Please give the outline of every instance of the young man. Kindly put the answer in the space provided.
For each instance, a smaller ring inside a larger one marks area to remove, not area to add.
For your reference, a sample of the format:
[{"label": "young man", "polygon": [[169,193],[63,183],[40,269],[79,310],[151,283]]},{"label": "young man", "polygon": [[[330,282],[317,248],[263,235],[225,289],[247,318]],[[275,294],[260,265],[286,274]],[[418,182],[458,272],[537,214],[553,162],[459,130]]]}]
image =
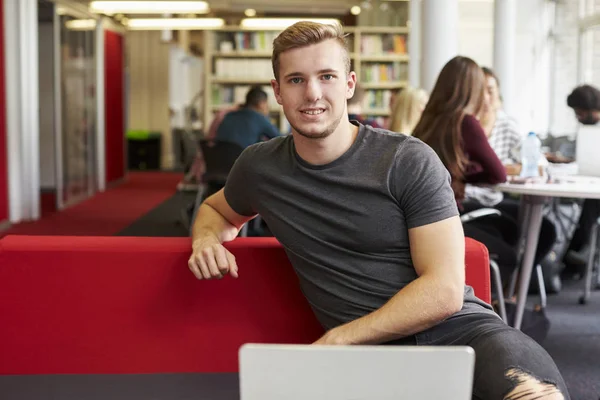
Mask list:
[{"label": "young man", "polygon": [[[600,200],[586,199],[583,203],[581,214],[578,222],[578,226],[574,233],[565,257],[564,262],[566,266],[565,271],[565,275],[574,274],[581,274],[585,270],[591,246],[595,245],[590,242],[591,231],[600,217]],[[567,98],[567,105],[572,108],[577,119],[582,125],[597,125],[600,120],[600,90],[590,85],[582,85],[575,88]]]},{"label": "young man", "polygon": [[286,250],[308,301],[327,332],[316,344],[356,344],[471,345],[477,354],[474,395],[478,399],[568,399],[566,387],[552,359],[539,345],[521,332],[506,326],[490,308],[475,297],[470,287],[465,287],[464,237],[447,171],[433,150],[417,139],[349,122],[346,101],[352,96],[356,83],[341,27],[301,21],[282,32],[274,42],[272,61],[275,78],[272,82],[276,97],[292,127],[292,135],[249,147],[239,158],[224,189],[205,201],[195,222],[189,268],[198,279],[220,278],[227,274],[238,277],[238,264],[221,243],[234,239],[243,223],[260,214]]}]

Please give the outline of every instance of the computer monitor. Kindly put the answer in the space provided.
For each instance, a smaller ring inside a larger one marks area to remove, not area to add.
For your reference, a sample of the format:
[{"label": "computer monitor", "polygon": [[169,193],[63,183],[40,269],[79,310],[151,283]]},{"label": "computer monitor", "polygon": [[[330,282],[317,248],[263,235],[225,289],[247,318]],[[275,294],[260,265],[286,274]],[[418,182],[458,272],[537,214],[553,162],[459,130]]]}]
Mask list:
[{"label": "computer monitor", "polygon": [[578,132],[576,142],[576,161],[578,169],[578,175],[600,177],[600,158],[598,151],[600,148],[600,125],[581,125]]},{"label": "computer monitor", "polygon": [[475,357],[474,350],[469,347],[383,346],[327,346],[248,344],[241,347],[239,354],[241,400],[388,400],[408,399],[431,400],[471,400]]}]

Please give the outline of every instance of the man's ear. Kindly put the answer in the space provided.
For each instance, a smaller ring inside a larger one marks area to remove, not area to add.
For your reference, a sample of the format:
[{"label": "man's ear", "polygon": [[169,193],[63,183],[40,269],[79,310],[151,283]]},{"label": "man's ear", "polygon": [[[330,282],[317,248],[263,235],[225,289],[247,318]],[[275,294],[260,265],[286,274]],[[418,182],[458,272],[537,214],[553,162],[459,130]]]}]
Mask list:
[{"label": "man's ear", "polygon": [[278,82],[276,82],[278,81],[274,79],[272,80],[271,81],[271,85],[274,91],[274,93],[276,100],[279,105],[282,105],[282,101],[280,91],[280,87]]},{"label": "man's ear", "polygon": [[347,76],[347,99],[349,99],[353,97],[356,86],[357,80],[356,74],[354,71],[350,71]]}]

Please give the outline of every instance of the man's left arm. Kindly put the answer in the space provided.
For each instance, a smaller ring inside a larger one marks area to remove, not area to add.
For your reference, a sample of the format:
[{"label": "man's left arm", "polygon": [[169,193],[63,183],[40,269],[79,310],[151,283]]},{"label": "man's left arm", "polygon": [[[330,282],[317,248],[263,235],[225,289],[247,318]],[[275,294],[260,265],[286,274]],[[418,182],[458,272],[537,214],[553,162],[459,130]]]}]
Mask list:
[{"label": "man's left arm", "polygon": [[465,247],[463,230],[459,217],[455,216],[441,221],[409,229],[410,247],[411,255],[418,278],[406,286],[379,309],[363,317],[329,331],[314,344],[378,344],[402,338],[420,332],[437,324],[460,310],[463,303],[465,279]]}]

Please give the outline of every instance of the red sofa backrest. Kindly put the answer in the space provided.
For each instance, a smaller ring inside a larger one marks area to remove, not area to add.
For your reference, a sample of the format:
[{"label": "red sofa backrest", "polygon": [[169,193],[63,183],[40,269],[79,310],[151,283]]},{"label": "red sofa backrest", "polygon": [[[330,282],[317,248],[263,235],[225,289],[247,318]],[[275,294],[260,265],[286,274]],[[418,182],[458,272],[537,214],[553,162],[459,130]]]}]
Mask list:
[{"label": "red sofa backrest", "polygon": [[[207,372],[236,372],[238,367],[238,348],[245,343],[309,343],[319,337],[323,332],[298,287],[297,279],[281,246],[275,239],[245,238],[226,244],[238,260],[240,279],[225,278],[217,281],[197,281],[187,267],[191,242],[186,238],[69,237],[31,236],[6,236],[0,243],[0,374]],[[477,242],[467,241],[467,279],[481,298],[489,302],[489,268],[487,264],[487,250]]]}]

